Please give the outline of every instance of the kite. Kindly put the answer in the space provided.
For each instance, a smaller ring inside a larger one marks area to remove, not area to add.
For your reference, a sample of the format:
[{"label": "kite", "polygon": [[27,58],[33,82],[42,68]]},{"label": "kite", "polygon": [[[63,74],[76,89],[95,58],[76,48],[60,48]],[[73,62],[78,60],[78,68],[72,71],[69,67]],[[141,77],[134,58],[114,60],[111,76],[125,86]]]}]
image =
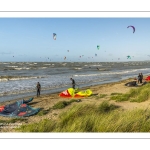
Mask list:
[{"label": "kite", "polygon": [[89,89],[80,91],[76,91],[76,89],[70,88],[68,88],[68,89],[60,93],[59,96],[63,98],[81,98],[88,97],[92,95],[92,91]]},{"label": "kite", "polygon": [[130,59],[132,58],[128,55],[127,58],[127,59],[131,58]]},{"label": "kite", "polygon": [[94,55],[97,56],[97,54]]},{"label": "kite", "polygon": [[11,117],[16,117],[14,118],[21,117],[27,117],[37,114],[40,110],[40,108],[34,108],[28,105],[28,103],[32,101],[34,99],[32,98],[28,99],[30,100],[19,100],[11,104],[7,104],[7,105],[0,106],[0,116]]},{"label": "kite", "polygon": [[133,26],[129,26],[126,28],[132,27],[133,29],[133,34],[135,31],[135,27]]},{"label": "kite", "polygon": [[68,52],[70,51],[68,50],[67,50]]},{"label": "kite", "polygon": [[64,61],[66,58],[67,57],[64,57]]},{"label": "kite", "polygon": [[98,51],[100,47],[98,44],[97,47]]},{"label": "kite", "polygon": [[56,35],[57,37],[56,33],[53,33],[53,39],[56,40]]}]

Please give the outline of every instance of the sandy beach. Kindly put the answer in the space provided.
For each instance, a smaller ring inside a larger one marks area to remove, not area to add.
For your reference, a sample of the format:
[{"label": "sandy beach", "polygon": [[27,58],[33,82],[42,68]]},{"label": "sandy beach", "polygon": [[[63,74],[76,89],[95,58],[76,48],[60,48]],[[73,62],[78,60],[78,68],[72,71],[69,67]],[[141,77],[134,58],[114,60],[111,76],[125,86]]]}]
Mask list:
[{"label": "sandy beach", "polygon": [[[87,87],[85,88],[81,88],[81,90],[91,89],[93,93],[92,96],[83,98],[79,98],[81,99],[80,105],[81,103],[86,104],[95,104],[97,105],[106,100],[109,101],[107,100],[111,101],[109,102],[122,107],[120,108],[124,110],[131,109],[142,108],[146,108],[149,106],[150,102],[149,100],[140,103],[134,102],[125,101],[123,102],[115,102],[114,100],[110,100],[111,93],[124,93],[128,92],[131,88],[139,88],[137,87],[128,87],[123,84],[134,80],[130,78],[130,79],[125,80],[117,82],[110,83],[99,85]],[[57,103],[60,101],[70,101],[70,98],[63,98],[59,97],[59,93],[57,93],[42,95],[42,90],[41,92],[41,96],[39,97],[34,96],[33,98],[34,98],[32,102],[29,103],[29,105],[35,108],[42,108],[42,110],[50,110],[47,114],[40,116],[37,114],[33,116],[27,117],[26,116],[24,121],[21,121],[21,124],[28,124],[38,122],[43,119],[50,119],[54,120],[58,118],[60,113],[61,113],[68,110],[69,108],[79,104],[80,103],[70,103],[72,104],[62,109],[49,109],[51,108]],[[16,131],[12,128],[2,128],[1,127],[0,132],[14,132]],[[0,106],[13,103],[14,102],[18,100],[10,100],[12,101],[2,102],[1,101]],[[103,98],[102,98],[99,100],[96,99],[96,95],[97,96],[101,94],[105,94],[107,95]],[[0,120],[8,120],[12,119],[12,118],[0,116]],[[32,97],[26,97],[25,100],[26,100]],[[140,83],[139,86],[141,86]]]}]

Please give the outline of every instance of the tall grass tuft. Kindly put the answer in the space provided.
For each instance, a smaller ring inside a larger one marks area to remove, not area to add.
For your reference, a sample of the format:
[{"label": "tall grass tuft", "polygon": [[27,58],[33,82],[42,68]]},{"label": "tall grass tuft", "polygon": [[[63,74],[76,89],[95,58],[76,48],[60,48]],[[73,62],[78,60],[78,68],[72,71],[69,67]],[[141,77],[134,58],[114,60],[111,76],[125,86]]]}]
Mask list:
[{"label": "tall grass tuft", "polygon": [[136,89],[131,89],[128,93],[124,94],[116,94],[112,96],[111,97],[110,99],[118,101],[125,101],[138,102],[142,102],[148,100],[150,97],[150,83],[147,83],[147,84],[143,86]]},{"label": "tall grass tuft", "polygon": [[42,110],[37,113],[38,116],[42,116],[48,114],[50,112],[51,108],[50,108],[46,110]]},{"label": "tall grass tuft", "polygon": [[106,113],[116,109],[117,107],[118,109],[118,106],[111,104],[110,105],[108,101],[104,101],[99,105],[98,110],[98,111],[102,113]]},{"label": "tall grass tuft", "polygon": [[57,103],[53,106],[53,109],[62,109],[74,102],[80,102],[81,100],[80,99],[76,100],[74,99],[69,100],[71,101],[61,101]]}]

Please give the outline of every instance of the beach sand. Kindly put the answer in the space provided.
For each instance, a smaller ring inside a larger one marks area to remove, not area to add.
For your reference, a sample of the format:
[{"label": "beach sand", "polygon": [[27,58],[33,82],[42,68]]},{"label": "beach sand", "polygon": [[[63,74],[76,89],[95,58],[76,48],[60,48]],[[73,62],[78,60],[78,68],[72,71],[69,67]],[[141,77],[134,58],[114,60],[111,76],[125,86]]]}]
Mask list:
[{"label": "beach sand", "polygon": [[[110,103],[115,104],[119,106],[124,110],[134,109],[139,108],[146,108],[149,106],[150,102],[150,100],[148,100],[144,102],[139,103],[135,102],[123,101],[125,102],[115,102],[114,100],[110,100],[111,93],[124,93],[128,92],[131,88],[139,88],[137,87],[128,87],[124,85],[124,84],[128,82],[133,81],[133,79],[128,79],[122,81],[104,84],[100,85],[92,86],[84,88],[81,88],[81,90],[91,89],[93,93],[92,96],[83,98],[80,98],[81,100],[80,104],[93,104],[97,105],[104,101],[109,100]],[[42,90],[41,92],[41,96],[39,97],[34,96],[33,98],[34,98],[32,102],[29,103],[29,105],[35,108],[41,108],[44,110],[48,110],[48,109],[53,107],[54,105],[60,101],[69,101],[72,99],[68,98],[63,98],[59,97],[59,93],[50,94],[42,95]],[[37,115],[38,114],[29,117],[25,117],[25,121],[21,121],[21,124],[28,124],[38,122],[41,120],[46,119],[51,119],[53,120],[58,118],[60,113],[61,113],[68,110],[71,107],[73,107],[73,105],[78,105],[79,103],[75,102],[77,103],[72,103],[66,107],[62,109],[50,109],[50,111],[46,114],[41,116]],[[12,128],[2,128],[1,127],[0,132],[14,132],[16,131]],[[12,101],[2,102],[1,101],[0,106],[13,103],[14,102],[18,100],[10,100]],[[95,97],[101,94],[107,94],[107,96],[98,100]],[[0,120],[8,120],[12,119],[12,118],[0,116]],[[26,97],[25,100],[26,100],[32,97]]]}]

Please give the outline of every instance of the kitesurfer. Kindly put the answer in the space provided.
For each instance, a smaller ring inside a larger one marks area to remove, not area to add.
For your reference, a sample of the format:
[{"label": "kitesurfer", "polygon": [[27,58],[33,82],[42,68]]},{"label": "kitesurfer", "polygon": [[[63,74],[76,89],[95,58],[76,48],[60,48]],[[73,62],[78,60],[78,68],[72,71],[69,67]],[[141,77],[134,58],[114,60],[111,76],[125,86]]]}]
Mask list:
[{"label": "kitesurfer", "polygon": [[40,96],[41,86],[39,82],[37,82],[37,87],[36,85],[37,91],[37,97]]},{"label": "kitesurfer", "polygon": [[143,78],[143,74],[141,72],[141,83],[143,83],[143,80],[142,82]]},{"label": "kitesurfer", "polygon": [[72,81],[72,88],[76,89],[75,88],[75,80],[72,78],[69,79]]},{"label": "kitesurfer", "polygon": [[139,72],[138,79],[138,83],[141,83],[142,77],[140,73]]}]

